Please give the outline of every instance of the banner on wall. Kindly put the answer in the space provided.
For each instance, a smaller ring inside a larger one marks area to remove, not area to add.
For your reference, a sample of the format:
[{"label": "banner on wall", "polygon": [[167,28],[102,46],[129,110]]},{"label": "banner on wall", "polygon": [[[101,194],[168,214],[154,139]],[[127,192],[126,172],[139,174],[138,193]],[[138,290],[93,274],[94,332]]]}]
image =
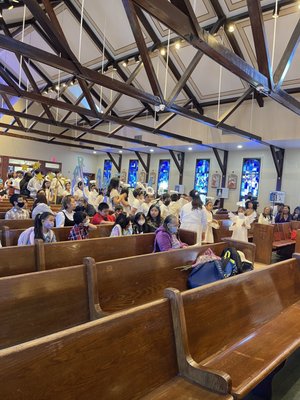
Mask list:
[{"label": "banner on wall", "polygon": [[270,201],[274,203],[285,203],[285,192],[277,191],[272,191],[274,192],[270,192]]}]

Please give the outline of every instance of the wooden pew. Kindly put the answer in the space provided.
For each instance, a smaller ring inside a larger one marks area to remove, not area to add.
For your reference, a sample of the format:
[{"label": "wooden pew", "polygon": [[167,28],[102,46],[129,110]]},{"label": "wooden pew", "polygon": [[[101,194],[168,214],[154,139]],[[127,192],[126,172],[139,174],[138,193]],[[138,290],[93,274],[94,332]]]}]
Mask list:
[{"label": "wooden pew", "polygon": [[232,396],[227,394],[223,395],[206,390],[198,384],[180,377],[177,365],[172,322],[168,300],[164,299],[143,306],[57,333],[0,351],[1,374],[0,379],[0,398],[10,400],[54,400],[64,400],[68,399],[93,400],[99,399],[112,400],[164,400],[168,399],[187,400],[203,399],[208,400],[233,400]]},{"label": "wooden pew", "polygon": [[97,311],[97,304],[94,304],[94,295],[93,297],[94,285],[93,276],[88,272],[84,266],[66,268],[59,270],[12,276],[0,279],[0,318],[1,322],[0,337],[0,348],[4,348],[55,332],[96,319],[103,315]]},{"label": "wooden pew", "polygon": [[0,220],[0,229],[5,226],[11,229],[26,229],[34,225],[34,221],[33,219],[15,220],[8,220],[2,219],[4,220]]},{"label": "wooden pew", "polygon": [[[10,229],[6,226],[2,226],[2,233],[3,241],[2,245],[6,247],[11,246],[17,246],[19,237],[25,229]],[[114,224],[102,224],[97,227],[97,230],[90,232],[89,238],[93,238],[106,237],[110,236],[111,231]],[[66,241],[68,240],[69,232],[70,234],[71,227],[63,227],[59,228],[53,228],[54,234],[55,232],[57,242]],[[12,222],[18,222],[17,220]],[[23,220],[26,221],[28,220]]]},{"label": "wooden pew", "polygon": [[0,220],[4,219],[5,217],[6,212],[4,212],[0,211]]},{"label": "wooden pew", "polygon": [[157,253],[95,263],[91,258],[85,259],[84,264],[92,266],[97,282],[99,301],[102,311],[110,313],[137,306],[163,297],[163,290],[167,287],[174,287],[181,291],[187,290],[187,278],[192,270],[184,271],[174,268],[193,264],[199,255],[203,254],[208,248],[212,249],[216,255],[220,256],[223,250],[227,247],[233,247],[244,252],[249,260],[254,262],[255,252],[255,244],[235,241],[225,239],[225,242],[209,245],[198,246],[161,253]]},{"label": "wooden pew", "polygon": [[[36,246],[17,246],[5,247],[0,249],[0,277],[51,269],[66,267],[74,265],[81,265],[84,257],[92,257],[98,262],[113,259],[128,257],[141,254],[152,253],[155,234],[149,234],[107,238],[109,237],[82,240],[44,244],[41,240],[36,241]],[[193,246],[196,242],[196,234],[183,230],[179,230],[180,238],[188,244]],[[30,258],[22,255],[26,255],[31,254]],[[15,260],[17,254],[19,259]]]},{"label": "wooden pew", "polygon": [[[85,265],[71,267],[42,272],[5,277],[0,279],[0,325],[4,327],[0,332],[0,348],[7,347],[89,321],[119,310],[129,308],[162,298],[164,288],[171,285],[183,291],[187,289],[186,282],[188,273],[173,268],[193,263],[199,254],[203,253],[209,246],[193,246],[189,248],[181,249],[172,252],[158,253],[121,259],[117,261],[104,262],[96,264],[89,258],[85,259]],[[212,249],[219,255],[227,244],[222,243],[213,245]],[[253,244],[246,244],[249,248]]]},{"label": "wooden pew", "polygon": [[298,254],[298,260],[292,259],[273,265],[263,269],[244,274],[199,288],[181,293],[174,289],[165,290],[167,297],[171,300],[173,317],[175,339],[177,347],[179,370],[182,376],[192,379],[194,373],[200,369],[206,382],[205,386],[222,393],[231,393],[235,399],[241,399],[260,383],[265,383],[259,387],[264,393],[261,398],[266,399],[271,399],[270,390],[272,374],[300,345],[300,267]]},{"label": "wooden pew", "polygon": [[272,251],[277,251],[286,248],[290,248],[290,254],[292,254],[295,248],[296,241],[290,238],[291,227],[291,223],[283,223],[279,224],[266,225],[262,224],[255,224],[253,234],[253,241],[256,245],[256,261],[262,263],[269,265],[272,261]]}]

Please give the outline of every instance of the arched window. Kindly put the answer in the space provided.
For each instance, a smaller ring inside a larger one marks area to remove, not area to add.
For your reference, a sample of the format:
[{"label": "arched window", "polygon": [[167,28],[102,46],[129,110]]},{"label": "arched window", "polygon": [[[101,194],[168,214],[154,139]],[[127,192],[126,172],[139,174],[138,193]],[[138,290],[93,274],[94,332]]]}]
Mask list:
[{"label": "arched window", "polygon": [[261,160],[259,159],[253,159],[243,158],[242,176],[240,194],[240,201],[250,192],[254,198],[258,198],[259,186],[260,176]]},{"label": "arched window", "polygon": [[210,160],[208,159],[197,159],[196,161],[195,176],[194,189],[198,191],[200,194],[207,195],[208,191],[209,176],[210,168]]},{"label": "arched window", "polygon": [[105,188],[107,187],[109,183],[111,178],[112,166],[112,161],[110,160],[106,160],[104,161],[103,178],[103,185]]},{"label": "arched window", "polygon": [[132,187],[134,188],[136,186],[138,174],[138,160],[130,160],[129,162],[128,179],[128,184]]},{"label": "arched window", "polygon": [[157,190],[158,188],[158,194],[161,194],[168,190],[169,185],[170,165],[170,160],[160,160],[159,164],[158,177],[158,185]]}]

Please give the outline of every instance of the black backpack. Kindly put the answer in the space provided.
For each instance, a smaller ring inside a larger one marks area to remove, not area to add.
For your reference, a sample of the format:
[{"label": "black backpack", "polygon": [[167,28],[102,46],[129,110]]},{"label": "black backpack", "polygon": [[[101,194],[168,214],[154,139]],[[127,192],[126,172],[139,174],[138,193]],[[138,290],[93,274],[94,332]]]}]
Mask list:
[{"label": "black backpack", "polygon": [[232,260],[234,261],[238,271],[238,274],[249,271],[253,270],[253,264],[246,261],[242,262],[241,258],[238,252],[235,248],[231,247],[229,247],[224,249],[221,255],[222,259],[227,259]]}]

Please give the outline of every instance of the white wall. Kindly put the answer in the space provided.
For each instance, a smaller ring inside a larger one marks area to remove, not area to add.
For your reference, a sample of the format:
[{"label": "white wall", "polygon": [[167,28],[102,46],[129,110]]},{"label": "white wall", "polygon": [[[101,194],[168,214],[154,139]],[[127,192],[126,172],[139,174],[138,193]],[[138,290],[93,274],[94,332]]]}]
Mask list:
[{"label": "white wall", "polygon": [[62,172],[64,176],[71,178],[79,156],[84,158],[84,172],[96,172],[97,168],[98,156],[91,154],[78,152],[66,147],[49,144],[41,143],[33,141],[29,141],[7,137],[3,137],[0,132],[0,154],[6,156],[21,158],[21,159],[26,158],[40,160],[50,161],[52,157],[55,157],[57,161],[62,163]]}]

